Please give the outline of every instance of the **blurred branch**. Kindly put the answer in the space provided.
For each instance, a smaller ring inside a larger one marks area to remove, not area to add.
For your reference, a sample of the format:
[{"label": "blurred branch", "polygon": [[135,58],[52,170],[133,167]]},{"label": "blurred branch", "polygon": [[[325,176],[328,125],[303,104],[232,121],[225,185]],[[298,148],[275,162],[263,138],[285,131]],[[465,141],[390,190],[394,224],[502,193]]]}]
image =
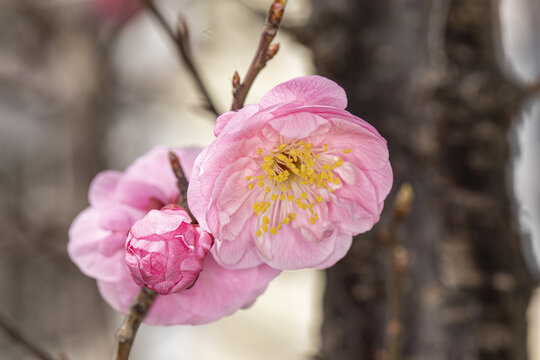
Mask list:
[{"label": "blurred branch", "polygon": [[236,71],[233,77],[233,102],[231,108],[233,111],[242,108],[250,88],[259,72],[263,69],[268,61],[273,58],[279,49],[279,44],[270,45],[276,35],[282,19],[287,0],[274,0],[272,5],[269,10],[256,52],[251,64],[242,82],[240,82],[240,77]]},{"label": "blurred branch", "polygon": [[190,211],[188,206],[187,199],[187,194],[188,182],[186,177],[180,164],[178,157],[171,151],[169,151],[169,159],[174,174],[177,179],[177,185],[179,190],[179,194],[177,202],[189,215],[192,219],[192,223],[198,223],[194,217]]},{"label": "blurred branch", "polygon": [[[517,114],[521,109],[524,103],[530,98],[535,96],[540,95],[540,81],[527,85],[521,85],[510,82],[517,90],[515,96],[510,98],[509,103],[509,113],[513,115]],[[509,116],[507,125],[510,126],[513,117]]]},{"label": "blurred branch", "polygon": [[113,360],[127,360],[129,356],[136,333],[139,327],[152,305],[158,294],[150,289],[142,288],[131,305],[129,311],[120,327],[115,335],[116,341],[116,349],[114,355]]},{"label": "blurred branch", "polygon": [[399,360],[401,356],[401,336],[403,331],[402,314],[403,283],[403,279],[407,266],[407,253],[405,248],[399,244],[399,240],[397,234],[400,226],[410,212],[412,208],[414,197],[414,193],[410,184],[404,182],[399,189],[394,202],[393,212],[390,224],[387,231],[379,233],[379,238],[387,247],[390,267],[389,278],[389,320],[387,325],[388,347],[388,360]]},{"label": "blurred branch", "polygon": [[447,61],[445,50],[445,41],[444,32],[448,14],[449,0],[436,0],[431,3],[429,14],[428,23],[427,39],[426,43],[428,52],[428,59],[433,67],[440,71],[444,71]]},{"label": "blurred branch", "polygon": [[54,360],[55,358],[49,354],[47,352],[31,341],[23,334],[13,325],[0,313],[0,326],[12,340],[32,354],[37,358],[43,360]]},{"label": "blurred branch", "polygon": [[522,102],[529,98],[530,97],[540,94],[540,81],[537,82],[526,86],[525,85],[522,91],[521,100]]},{"label": "blurred branch", "polygon": [[181,17],[179,18],[176,31],[170,27],[164,17],[155,4],[153,0],[141,0],[150,13],[152,13],[168,36],[174,43],[185,65],[189,71],[206,102],[206,109],[211,112],[216,116],[220,116],[220,112],[217,109],[195,64],[194,58],[191,49],[189,38],[189,33],[187,23],[185,19]]}]

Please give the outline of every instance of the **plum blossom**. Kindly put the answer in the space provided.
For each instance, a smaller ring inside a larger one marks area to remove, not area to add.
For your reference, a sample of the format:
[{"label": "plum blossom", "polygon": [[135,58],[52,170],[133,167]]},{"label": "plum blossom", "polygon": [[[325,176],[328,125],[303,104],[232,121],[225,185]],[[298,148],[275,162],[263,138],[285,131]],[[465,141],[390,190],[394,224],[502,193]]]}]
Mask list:
[{"label": "plum blossom", "polygon": [[142,9],[142,2],[139,0],[88,0],[92,12],[100,19],[104,21],[110,21],[119,25],[123,25],[139,13]]},{"label": "plum blossom", "polygon": [[143,218],[135,223],[129,232],[126,244],[126,261],[134,281],[141,287],[146,287],[160,294],[166,295],[186,289],[194,284],[203,268],[205,258],[213,243],[213,239],[211,235],[204,231],[197,225],[191,224],[191,219],[187,212],[176,204],[170,204],[159,210],[152,210]]},{"label": "plum blossom", "polygon": [[202,227],[215,236],[215,245],[211,250],[220,264],[227,267],[246,268],[265,263],[277,269],[324,268],[331,266],[344,256],[350,247],[353,235],[367,231],[378,221],[385,199],[391,188],[393,178],[386,141],[370,124],[346,111],[347,100],[344,90],[332,81],[318,75],[292,79],[272,89],[256,104],[247,106],[237,112],[229,112],[218,117],[214,132],[217,139],[196,158],[188,194],[190,209]]},{"label": "plum blossom", "polygon": [[[175,203],[179,194],[168,158],[168,149],[156,148],[136,161],[123,172],[113,171],[105,171],[97,175],[90,186],[89,195],[90,206],[82,211],[73,222],[69,231],[68,252],[72,260],[84,274],[96,279],[101,296],[116,310],[125,313],[140,288],[133,280],[126,262],[126,238],[133,225],[153,209],[161,209],[164,205]],[[173,294],[158,296],[144,321],[149,324],[160,325],[189,324],[201,324],[216,320],[252,303],[265,289],[268,284],[280,272],[265,265],[239,270],[227,269],[217,263],[211,254],[205,258],[203,269],[193,287]],[[185,174],[189,180],[194,160],[201,149],[182,148],[173,150],[178,157]],[[163,227],[171,225],[164,222]]]}]

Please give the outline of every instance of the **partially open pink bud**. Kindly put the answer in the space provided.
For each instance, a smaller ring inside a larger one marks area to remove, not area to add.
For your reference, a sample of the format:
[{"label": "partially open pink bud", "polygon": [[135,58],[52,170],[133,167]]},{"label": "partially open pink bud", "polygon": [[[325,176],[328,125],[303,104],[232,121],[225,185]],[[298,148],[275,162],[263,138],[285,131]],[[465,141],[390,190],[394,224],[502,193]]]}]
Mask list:
[{"label": "partially open pink bud", "polygon": [[160,294],[165,295],[177,292],[188,288],[194,284],[203,268],[204,260],[213,243],[212,235],[202,230],[198,225],[193,225],[187,212],[178,206],[174,205],[169,205],[159,210],[152,210],[143,218],[135,223],[129,232],[126,244],[126,261],[134,281],[140,286],[146,287]]}]

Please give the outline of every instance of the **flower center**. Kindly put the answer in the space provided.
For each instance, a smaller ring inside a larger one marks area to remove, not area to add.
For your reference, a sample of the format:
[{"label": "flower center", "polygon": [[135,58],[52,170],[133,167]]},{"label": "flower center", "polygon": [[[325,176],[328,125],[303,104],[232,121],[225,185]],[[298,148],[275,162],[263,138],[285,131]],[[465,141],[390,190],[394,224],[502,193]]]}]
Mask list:
[{"label": "flower center", "polygon": [[[257,148],[257,154],[262,161],[258,175],[245,177],[249,190],[259,187],[261,192],[253,205],[254,214],[257,219],[257,238],[268,232],[274,235],[285,225],[296,219],[298,211],[304,212],[309,218],[309,223],[315,225],[319,220],[318,209],[317,205],[325,200],[329,200],[332,192],[341,187],[341,179],[333,170],[343,165],[344,161],[335,154],[340,150],[331,150],[326,143],[315,148],[313,144],[298,140],[294,140],[282,144],[264,154],[262,149]],[[342,153],[349,153],[352,149],[344,149]]]}]

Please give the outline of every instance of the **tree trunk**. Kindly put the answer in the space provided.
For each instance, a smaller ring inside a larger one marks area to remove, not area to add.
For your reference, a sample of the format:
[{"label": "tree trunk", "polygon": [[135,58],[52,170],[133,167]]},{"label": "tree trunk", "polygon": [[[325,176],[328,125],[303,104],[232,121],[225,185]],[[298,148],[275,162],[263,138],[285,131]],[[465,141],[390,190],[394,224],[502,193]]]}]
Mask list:
[{"label": "tree trunk", "polygon": [[[403,182],[410,182],[415,190],[415,206],[399,231],[399,240],[406,250],[408,263],[403,292],[402,358],[435,360],[500,359],[526,360],[526,312],[533,284],[525,263],[516,229],[507,172],[509,156],[507,133],[513,110],[522,93],[520,89],[505,79],[498,62],[498,3],[490,0],[337,0],[333,1],[313,0],[313,11],[306,39],[313,51],[318,72],[333,79],[346,89],[349,99],[348,110],[373,124],[388,141],[395,178],[394,191]],[[388,359],[387,283],[388,269],[383,246],[377,239],[377,230],[388,224],[392,201],[388,201],[381,221],[374,231],[357,238],[349,255],[327,272],[321,354],[322,359]]]}]

